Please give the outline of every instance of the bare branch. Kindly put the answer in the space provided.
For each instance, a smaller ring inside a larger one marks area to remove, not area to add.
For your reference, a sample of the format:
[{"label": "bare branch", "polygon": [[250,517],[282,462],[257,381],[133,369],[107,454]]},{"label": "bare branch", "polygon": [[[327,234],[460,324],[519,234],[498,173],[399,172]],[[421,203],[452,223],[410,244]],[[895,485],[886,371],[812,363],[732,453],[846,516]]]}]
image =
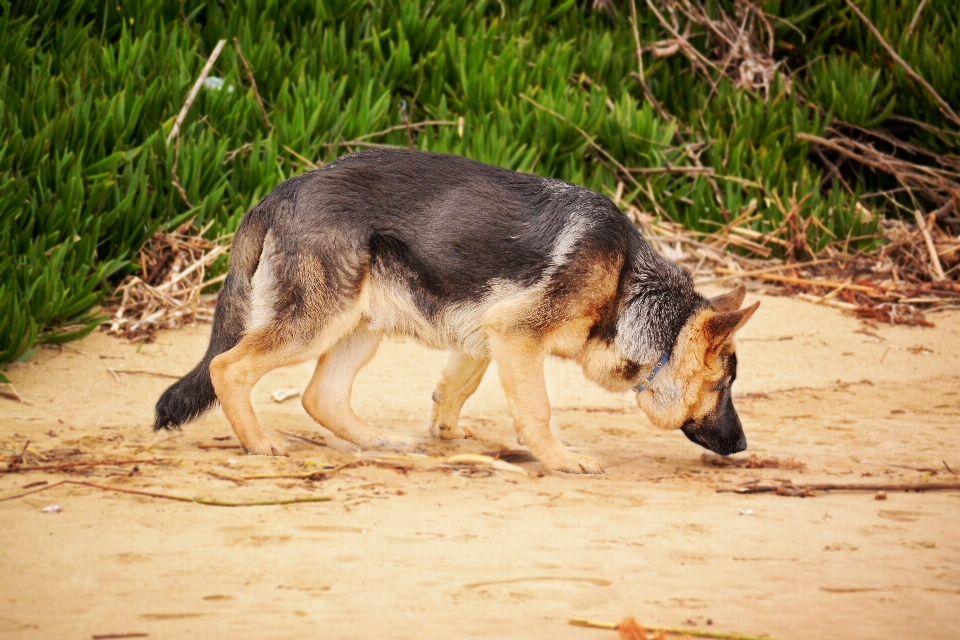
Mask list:
[{"label": "bare branch", "polygon": [[171,130],[165,141],[169,144],[172,139],[179,134],[180,128],[186,116],[202,85],[212,69],[213,65],[224,47],[226,40],[221,39],[217,44],[207,61],[186,99],[177,117]]},{"label": "bare branch", "polygon": [[960,127],[960,118],[949,105],[936,91],[932,86],[915,71],[897,53],[886,41],[878,30],[851,0],[845,0],[846,3],[867,26],[882,46],[899,65],[903,68],[907,75],[914,79],[925,88],[937,102],[949,119]]}]

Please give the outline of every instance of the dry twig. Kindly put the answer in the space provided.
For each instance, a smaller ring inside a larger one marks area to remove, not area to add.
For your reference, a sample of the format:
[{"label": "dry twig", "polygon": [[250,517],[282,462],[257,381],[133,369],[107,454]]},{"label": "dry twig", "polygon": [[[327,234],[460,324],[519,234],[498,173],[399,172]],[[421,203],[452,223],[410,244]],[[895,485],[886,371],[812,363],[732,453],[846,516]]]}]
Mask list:
[{"label": "dry twig", "polygon": [[919,210],[915,210],[914,214],[917,222],[918,228],[923,235],[924,241],[930,256],[930,262],[933,275],[936,280],[943,280],[945,277],[938,255],[937,251],[922,215]]},{"label": "dry twig", "polygon": [[8,399],[17,401],[24,405],[25,401],[23,399],[18,393],[12,383],[0,383],[0,387],[5,387],[6,389],[0,388],[0,397],[6,398]]},{"label": "dry twig", "polygon": [[751,484],[735,488],[718,488],[716,492],[745,494],[762,493],[775,493],[779,495],[798,497],[807,497],[814,496],[816,491],[866,491],[870,492],[885,491],[919,492],[932,491],[960,491],[960,482],[944,483],[818,483],[796,484],[786,482],[772,485]]},{"label": "dry twig", "polygon": [[227,502],[197,498],[193,498],[114,487],[110,487],[82,481],[70,480],[63,480],[35,490],[0,498],[0,502],[16,499],[67,484],[91,487],[104,491],[121,493],[200,504],[208,506],[237,507],[255,506],[282,505],[313,502],[323,502],[332,500],[331,496],[313,496],[283,500],[242,502]]},{"label": "dry twig", "polygon": [[622,640],[647,640],[646,631],[657,632],[657,637],[664,638],[668,635],[674,635],[727,640],[772,640],[768,637],[763,637],[721,632],[709,631],[687,628],[643,627],[632,617],[626,617],[619,623],[614,623],[574,618],[567,619],[570,625],[620,631],[619,635]]},{"label": "dry twig", "polygon": [[167,459],[120,459],[122,460],[66,461],[53,464],[39,465],[19,465],[12,462],[8,464],[6,469],[3,469],[0,473],[10,473],[28,471],[45,471],[54,473],[68,471],[79,468],[88,468],[100,466],[116,466],[146,464],[169,464],[172,462]]},{"label": "dry twig", "polygon": [[874,36],[895,62],[901,66],[907,75],[919,83],[936,101],[946,116],[960,127],[960,118],[947,103],[926,80],[910,67],[886,41],[880,32],[851,0],[845,0],[846,3],[859,18],[863,21]]},{"label": "dry twig", "polygon": [[178,192],[182,200],[188,208],[192,210],[193,206],[188,197],[185,190],[181,184],[177,170],[179,161],[180,147],[180,138],[178,134],[176,139],[174,151],[174,158],[171,171],[172,184]]},{"label": "dry twig", "polygon": [[272,130],[274,126],[270,123],[268,115],[258,90],[254,76],[250,67],[242,52],[238,39],[234,36],[233,43],[244,68],[253,90],[255,98],[258,104],[267,127]]},{"label": "dry twig", "polygon": [[221,38],[218,42],[188,95],[169,133],[166,138],[166,142],[169,144],[171,140],[179,134],[180,128],[189,110],[199,91],[227,41]]},{"label": "dry twig", "polygon": [[782,460],[775,458],[759,458],[756,454],[752,454],[749,458],[735,458],[709,453],[703,453],[701,456],[701,463],[708,466],[719,467],[734,467],[751,469],[764,468],[793,469],[802,468],[807,465],[804,461],[793,459],[793,458]]},{"label": "dry twig", "polygon": [[325,442],[301,436],[280,430],[278,428],[277,432],[287,436],[293,438],[313,444],[320,447],[329,447]]},{"label": "dry twig", "polygon": [[925,5],[926,0],[921,0],[907,29],[905,33],[904,39],[907,40],[911,37],[919,20],[922,11]]}]

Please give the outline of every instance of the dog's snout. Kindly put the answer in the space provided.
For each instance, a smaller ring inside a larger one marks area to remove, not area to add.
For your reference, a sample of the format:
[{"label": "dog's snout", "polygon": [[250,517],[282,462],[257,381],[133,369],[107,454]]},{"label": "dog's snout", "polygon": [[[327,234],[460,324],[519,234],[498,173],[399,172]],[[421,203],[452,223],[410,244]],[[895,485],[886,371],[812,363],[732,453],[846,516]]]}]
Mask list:
[{"label": "dog's snout", "polygon": [[738,417],[731,404],[727,404],[724,411],[718,415],[708,416],[698,421],[689,420],[680,428],[689,440],[717,454],[726,456],[743,451],[747,449],[747,441]]}]

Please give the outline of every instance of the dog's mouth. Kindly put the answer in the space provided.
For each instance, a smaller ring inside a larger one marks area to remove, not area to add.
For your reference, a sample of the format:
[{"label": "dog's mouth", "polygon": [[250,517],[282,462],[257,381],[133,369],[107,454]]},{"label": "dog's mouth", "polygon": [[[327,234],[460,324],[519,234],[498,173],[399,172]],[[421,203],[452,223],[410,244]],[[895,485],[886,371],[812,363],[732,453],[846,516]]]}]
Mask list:
[{"label": "dog's mouth", "polygon": [[739,427],[735,432],[726,437],[722,434],[696,424],[693,420],[688,420],[680,429],[689,440],[717,454],[726,456],[746,450],[748,445],[743,431]]}]

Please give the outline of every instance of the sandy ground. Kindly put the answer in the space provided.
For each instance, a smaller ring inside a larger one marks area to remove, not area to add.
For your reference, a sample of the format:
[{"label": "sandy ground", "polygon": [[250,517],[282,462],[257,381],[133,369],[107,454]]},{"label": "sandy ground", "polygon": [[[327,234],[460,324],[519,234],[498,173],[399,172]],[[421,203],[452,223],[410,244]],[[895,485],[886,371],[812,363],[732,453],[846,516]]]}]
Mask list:
[{"label": "sandy ground", "polygon": [[[870,327],[835,311],[788,299],[765,297],[759,311],[738,337],[737,405],[751,447],[744,456],[806,461],[804,468],[715,468],[701,462],[701,450],[677,432],[659,432],[641,415],[630,395],[611,395],[588,383],[574,364],[556,360],[547,364],[554,430],[567,445],[597,457],[607,469],[600,478],[547,473],[536,461],[518,462],[527,474],[442,467],[439,457],[517,449],[495,367],[465,408],[464,419],[478,440],[434,442],[425,433],[432,389],[446,356],[409,343],[386,341],[354,386],[357,413],[405,438],[427,457],[393,467],[365,457],[309,420],[296,399],[277,404],[268,396],[278,388],[306,386],[311,364],[271,373],[255,390],[254,399],[264,425],[290,447],[290,459],[246,457],[237,449],[202,449],[199,444],[236,444],[219,408],[174,434],[151,432],[153,403],[172,380],[138,371],[182,375],[204,352],[209,326],[165,333],[141,348],[98,334],[59,350],[48,348],[7,372],[27,405],[0,398],[0,436],[42,453],[78,449],[83,455],[67,459],[137,458],[168,462],[94,468],[84,475],[33,471],[0,475],[0,498],[23,492],[28,484],[70,478],[111,486],[226,501],[273,500],[330,495],[330,502],[233,508],[177,502],[68,485],[0,503],[0,635],[4,638],[89,638],[94,635],[140,633],[149,637],[550,638],[614,640],[616,632],[570,626],[568,617],[616,621],[629,614],[644,623],[794,639],[960,638],[960,492],[892,493],[882,502],[871,493],[832,492],[801,498],[716,492],[755,479],[801,482],[960,482],[960,433],[960,313],[935,314],[936,328]],[[321,481],[276,478],[232,482],[242,475],[297,473],[363,459],[371,464],[343,468]],[[278,433],[277,429],[325,442],[322,447]],[[56,503],[62,513],[41,511]]]}]

